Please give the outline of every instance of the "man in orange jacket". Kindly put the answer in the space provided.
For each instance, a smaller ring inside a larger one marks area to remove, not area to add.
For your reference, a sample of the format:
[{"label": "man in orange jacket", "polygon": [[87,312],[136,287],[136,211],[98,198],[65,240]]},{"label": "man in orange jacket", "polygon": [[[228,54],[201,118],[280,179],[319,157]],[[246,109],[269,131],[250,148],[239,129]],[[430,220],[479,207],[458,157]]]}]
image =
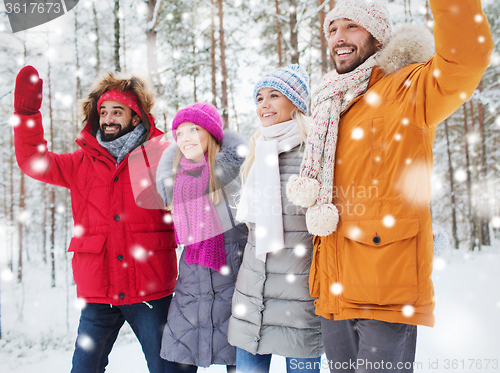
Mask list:
[{"label": "man in orange jacket", "polygon": [[434,21],[435,55],[433,51],[433,36],[422,26],[405,25],[393,33],[389,12],[382,0],[341,0],[326,17],[324,28],[335,69],[325,76],[313,96],[313,120],[299,176],[292,176],[286,189],[291,202],[308,208],[306,220],[309,231],[314,235],[314,255],[310,276],[310,294],[316,298],[316,313],[322,316],[323,340],[331,372],[412,372],[416,345],[416,325],[434,326],[434,292],[431,279],[433,248],[430,208],[430,178],[432,166],[432,148],[437,125],[454,112],[474,91],[490,61],[493,44],[488,24],[479,0],[430,0]]}]

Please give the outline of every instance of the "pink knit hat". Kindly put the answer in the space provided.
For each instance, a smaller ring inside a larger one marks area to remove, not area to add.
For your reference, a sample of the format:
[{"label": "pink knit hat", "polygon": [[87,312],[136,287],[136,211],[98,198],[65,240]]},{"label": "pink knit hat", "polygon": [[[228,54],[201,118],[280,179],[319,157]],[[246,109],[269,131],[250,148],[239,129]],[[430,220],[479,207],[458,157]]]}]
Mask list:
[{"label": "pink knit hat", "polygon": [[195,103],[179,111],[174,118],[172,125],[172,134],[176,142],[177,139],[176,130],[182,123],[193,123],[203,128],[213,135],[216,140],[220,143],[223,138],[223,121],[216,108],[212,105],[208,103]]}]

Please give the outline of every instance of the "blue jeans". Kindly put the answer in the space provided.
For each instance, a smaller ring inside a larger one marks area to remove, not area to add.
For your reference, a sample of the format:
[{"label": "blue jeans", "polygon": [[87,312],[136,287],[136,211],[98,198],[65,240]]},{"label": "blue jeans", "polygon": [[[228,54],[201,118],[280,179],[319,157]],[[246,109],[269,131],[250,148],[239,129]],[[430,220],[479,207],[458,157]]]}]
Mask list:
[{"label": "blue jeans", "polygon": [[164,327],[166,323],[171,296],[144,303],[136,303],[131,305],[111,306],[107,304],[89,303],[82,309],[73,359],[73,365],[71,373],[103,373],[108,363],[108,356],[121,328],[126,320],[129,323],[140,343],[147,362],[149,373],[165,373],[164,361],[160,356],[161,340]]},{"label": "blue jeans", "polygon": [[[262,355],[258,354],[254,355],[242,349],[237,348],[236,357],[236,363],[237,373],[268,373],[270,368],[272,354]],[[313,358],[294,358],[286,357],[286,373],[319,373],[321,365],[321,357]]]}]

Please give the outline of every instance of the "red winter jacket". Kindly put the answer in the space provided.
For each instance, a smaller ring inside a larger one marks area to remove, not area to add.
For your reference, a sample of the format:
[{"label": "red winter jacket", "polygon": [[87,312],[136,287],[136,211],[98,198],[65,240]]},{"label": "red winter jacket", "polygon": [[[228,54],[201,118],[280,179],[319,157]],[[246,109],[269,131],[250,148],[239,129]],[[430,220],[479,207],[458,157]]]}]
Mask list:
[{"label": "red winter jacket", "polygon": [[[84,298],[87,302],[123,305],[158,299],[172,294],[177,276],[176,245],[173,226],[164,222],[169,220],[162,209],[146,209],[139,207],[141,198],[150,194],[147,187],[156,184],[149,177],[156,174],[156,163],[168,143],[159,141],[164,134],[152,125],[149,140],[158,144],[157,151],[148,151],[146,158],[142,145],[135,149],[116,168],[116,162],[106,149],[102,147],[91,134],[91,124],[87,124],[76,142],[82,148],[70,154],[56,154],[48,151],[43,136],[41,113],[31,115],[18,115],[22,122],[14,128],[16,158],[22,171],[36,180],[69,188],[71,192],[72,208],[75,230],[68,251],[73,253],[73,271],[78,297]],[[135,159],[136,164],[147,164],[152,169],[136,167],[144,175],[130,177],[130,159]],[[141,197],[137,187],[145,189]],[[134,198],[133,187],[139,199]]]}]

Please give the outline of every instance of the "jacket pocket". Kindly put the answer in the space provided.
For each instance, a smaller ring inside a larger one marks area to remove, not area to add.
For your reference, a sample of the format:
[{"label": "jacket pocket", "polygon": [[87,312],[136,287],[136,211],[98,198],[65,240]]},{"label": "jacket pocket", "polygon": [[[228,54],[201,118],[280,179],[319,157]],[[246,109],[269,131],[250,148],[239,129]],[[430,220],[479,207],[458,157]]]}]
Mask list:
[{"label": "jacket pocket", "polygon": [[177,247],[173,231],[167,231],[163,232],[150,232],[136,233],[132,234],[132,254],[134,259],[135,275],[135,283],[137,294],[141,297],[160,292],[167,291],[172,291],[177,277],[177,264],[175,248]]},{"label": "jacket pocket", "polygon": [[72,261],[74,280],[78,290],[78,296],[87,297],[106,297],[109,284],[109,269],[106,263],[106,250],[104,249],[107,235],[97,235],[91,236],[73,237],[68,248],[68,252],[75,252]]},{"label": "jacket pocket", "polygon": [[342,230],[344,237],[343,290],[342,296],[345,300],[355,303],[384,305],[411,304],[415,302],[418,296],[417,263],[417,236],[419,229],[419,223],[417,218],[397,218],[389,224],[383,224],[381,218],[371,220],[350,222],[345,220]]}]

